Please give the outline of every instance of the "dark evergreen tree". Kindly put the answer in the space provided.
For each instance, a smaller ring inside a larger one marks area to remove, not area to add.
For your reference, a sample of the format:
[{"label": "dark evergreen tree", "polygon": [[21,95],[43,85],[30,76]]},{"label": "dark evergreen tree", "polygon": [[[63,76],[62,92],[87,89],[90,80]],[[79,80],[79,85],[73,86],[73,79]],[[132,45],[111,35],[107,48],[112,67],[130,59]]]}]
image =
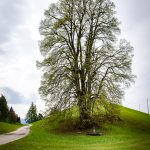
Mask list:
[{"label": "dark evergreen tree", "polygon": [[17,121],[15,122],[21,123],[21,120],[19,116],[17,116]]},{"label": "dark evergreen tree", "polygon": [[8,120],[8,116],[9,110],[6,99],[3,95],[1,95],[0,100],[0,121],[2,121],[6,122]]},{"label": "dark evergreen tree", "polygon": [[42,114],[40,112],[38,115],[38,120],[42,120],[44,118]]},{"label": "dark evergreen tree", "polygon": [[11,106],[9,113],[9,122],[12,123],[16,123],[17,121],[17,116],[13,108]]},{"label": "dark evergreen tree", "polygon": [[27,123],[31,123],[37,121],[38,119],[37,112],[36,105],[34,105],[33,101],[27,113],[26,118],[27,119],[25,119]]}]

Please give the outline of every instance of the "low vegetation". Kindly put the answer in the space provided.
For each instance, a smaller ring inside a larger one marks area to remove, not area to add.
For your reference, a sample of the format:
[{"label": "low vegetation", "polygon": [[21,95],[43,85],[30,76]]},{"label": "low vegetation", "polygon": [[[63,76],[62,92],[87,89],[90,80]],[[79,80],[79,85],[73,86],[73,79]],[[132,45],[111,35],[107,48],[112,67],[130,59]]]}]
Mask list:
[{"label": "low vegetation", "polygon": [[147,114],[143,113],[130,109],[122,107],[121,106],[120,117],[120,121],[112,124],[110,124],[106,123],[104,127],[99,130],[105,134],[102,136],[87,136],[83,131],[82,133],[77,131],[71,132],[59,132],[59,130],[53,130],[60,126],[60,124],[62,119],[58,119],[57,118],[55,122],[50,122],[46,119],[39,121],[34,123],[31,129],[30,135],[27,137],[6,145],[0,146],[0,150],[35,150],[33,149],[40,150],[42,149],[47,150],[83,150],[119,150],[141,150],[141,149],[145,150],[149,150],[150,148],[150,116]]},{"label": "low vegetation", "polygon": [[20,127],[22,126],[19,124],[12,124],[1,122],[0,123],[0,134],[1,134],[13,131]]}]

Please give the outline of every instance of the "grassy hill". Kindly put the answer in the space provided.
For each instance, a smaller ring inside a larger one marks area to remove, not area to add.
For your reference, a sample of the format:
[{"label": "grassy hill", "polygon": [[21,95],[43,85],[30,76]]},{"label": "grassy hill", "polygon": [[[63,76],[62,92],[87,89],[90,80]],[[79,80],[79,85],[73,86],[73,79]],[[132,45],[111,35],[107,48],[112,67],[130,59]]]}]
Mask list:
[{"label": "grassy hill", "polygon": [[112,124],[106,124],[104,130],[103,129],[104,135],[102,136],[97,136],[95,137],[75,132],[76,133],[63,133],[55,132],[51,129],[57,124],[55,120],[55,122],[50,122],[50,123],[46,128],[45,125],[46,120],[39,121],[33,124],[32,128],[31,126],[31,131],[29,136],[23,139],[21,139],[12,143],[1,146],[0,145],[0,150],[35,150],[33,149],[40,150],[94,150],[150,150],[150,115],[143,113],[130,109],[123,107],[121,107],[121,112],[120,116],[122,120],[122,121]]},{"label": "grassy hill", "polygon": [[1,122],[0,122],[0,134],[1,134],[13,131],[20,127],[22,125],[12,124]]}]

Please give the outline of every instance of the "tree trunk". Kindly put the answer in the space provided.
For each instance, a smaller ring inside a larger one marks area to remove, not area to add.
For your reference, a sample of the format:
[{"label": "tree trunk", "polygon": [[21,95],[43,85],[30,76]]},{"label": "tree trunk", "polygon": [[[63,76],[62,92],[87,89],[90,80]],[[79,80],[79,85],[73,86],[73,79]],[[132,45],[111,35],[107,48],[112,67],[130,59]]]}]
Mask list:
[{"label": "tree trunk", "polygon": [[88,106],[87,108],[87,103],[85,99],[81,99],[79,105],[79,113],[80,117],[79,115],[80,119],[80,123],[79,128],[81,129],[85,129],[89,127],[90,127],[91,120],[90,115],[91,111],[90,113],[91,108],[90,110]]}]

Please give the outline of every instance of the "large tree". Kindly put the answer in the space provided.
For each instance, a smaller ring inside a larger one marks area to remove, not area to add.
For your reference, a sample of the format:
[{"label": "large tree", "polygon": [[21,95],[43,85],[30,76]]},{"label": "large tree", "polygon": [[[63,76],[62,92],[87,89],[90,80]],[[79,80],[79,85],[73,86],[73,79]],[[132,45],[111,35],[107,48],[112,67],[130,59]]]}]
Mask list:
[{"label": "large tree", "polygon": [[102,104],[102,99],[106,99],[110,103],[118,103],[124,93],[124,87],[129,86],[134,77],[131,72],[132,52],[133,48],[129,45],[131,44],[125,40],[118,41],[116,37],[120,32],[118,20],[115,16],[114,3],[109,0],[59,0],[58,3],[50,5],[48,10],[44,11],[45,19],[41,21],[40,28],[40,33],[43,38],[40,43],[40,51],[44,58],[44,60],[37,65],[43,69],[43,75],[39,91],[43,99],[47,102],[48,106],[60,109],[64,109],[76,104],[78,106],[81,124],[82,127],[86,124],[92,114],[93,109],[95,104]]},{"label": "large tree", "polygon": [[6,99],[3,95],[1,95],[0,100],[0,121],[8,121],[8,118],[9,110]]}]

